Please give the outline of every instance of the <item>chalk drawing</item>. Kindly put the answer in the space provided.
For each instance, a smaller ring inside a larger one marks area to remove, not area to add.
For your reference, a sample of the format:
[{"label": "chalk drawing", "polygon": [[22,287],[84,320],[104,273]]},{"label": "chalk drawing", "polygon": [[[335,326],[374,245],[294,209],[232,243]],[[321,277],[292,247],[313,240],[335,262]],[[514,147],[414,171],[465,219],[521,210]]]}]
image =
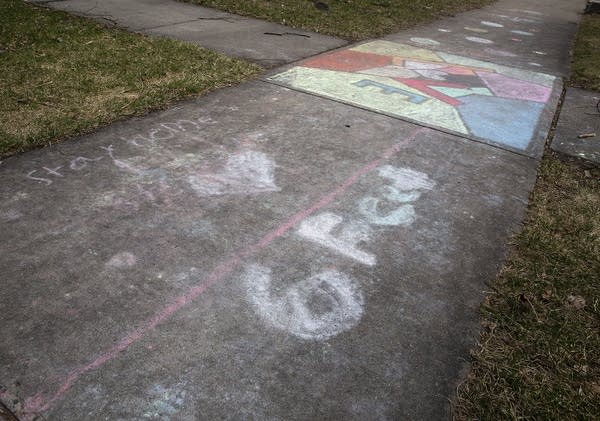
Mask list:
[{"label": "chalk drawing", "polygon": [[407,97],[409,101],[416,104],[420,104],[428,100],[428,98],[396,87],[377,82],[370,80],[365,79],[354,83],[355,86],[361,87],[373,86],[381,89],[384,94],[391,94],[395,93]]},{"label": "chalk drawing", "polygon": [[248,267],[245,273],[244,278],[249,300],[261,318],[266,322],[277,328],[288,332],[304,339],[322,341],[352,328],[362,319],[364,300],[361,290],[354,280],[339,271],[327,270],[309,278],[298,282],[289,287],[283,294],[272,294],[272,288],[271,269],[254,264]]},{"label": "chalk drawing", "polygon": [[527,10],[521,9],[515,9],[511,11],[518,11],[529,14],[537,16],[544,16],[544,14],[540,12],[536,11]]},{"label": "chalk drawing", "polygon": [[116,359],[125,351],[135,344],[144,339],[160,325],[194,301],[211,287],[227,278],[250,257],[255,255],[274,243],[274,241],[283,237],[299,223],[306,218],[322,209],[327,207],[344,194],[364,176],[379,166],[386,160],[392,157],[405,147],[414,142],[416,138],[428,130],[422,128],[416,128],[405,138],[396,142],[380,154],[372,161],[359,168],[347,177],[343,182],[324,194],[316,201],[307,207],[292,215],[278,226],[266,233],[260,240],[221,262],[201,280],[190,287],[167,304],[117,341],[98,353],[91,359],[72,369],[59,380],[60,384],[50,391],[41,390],[25,399],[24,411],[34,417],[51,409],[64,399],[71,390],[86,374],[97,370],[107,363]]},{"label": "chalk drawing", "polygon": [[533,36],[534,34],[530,32],[518,30],[511,30],[510,32],[514,34],[526,36]]},{"label": "chalk drawing", "polygon": [[475,37],[467,36],[465,39],[472,42],[482,44],[493,44],[493,40],[492,42],[491,40],[479,37]]},{"label": "chalk drawing", "polygon": [[223,169],[217,173],[197,173],[188,177],[189,184],[198,196],[205,196],[235,194],[251,194],[263,192],[268,192],[279,191],[274,179],[274,172],[275,166],[274,162],[261,152],[249,151],[232,155],[227,161]]},{"label": "chalk drawing", "polygon": [[464,27],[464,29],[471,32],[480,33],[489,33],[489,31],[484,29],[471,27]]},{"label": "chalk drawing", "polygon": [[[297,233],[301,236],[306,239],[333,250],[338,253],[353,259],[368,266],[372,266],[376,264],[376,259],[375,255],[361,250],[357,247],[360,242],[369,240],[371,235],[371,231],[368,225],[356,221],[341,225],[344,219],[340,216],[330,212],[325,212],[306,219],[301,223]],[[337,237],[333,232],[339,231]],[[340,230],[336,230],[337,226],[341,226]]]},{"label": "chalk drawing", "polygon": [[416,44],[427,46],[437,46],[441,44],[437,41],[429,38],[414,37],[409,39]]},{"label": "chalk drawing", "polygon": [[187,392],[184,388],[184,384],[180,383],[173,387],[167,388],[160,384],[156,384],[151,388],[150,393],[154,398],[151,402],[148,409],[144,410],[142,417],[146,419],[170,421],[180,411],[184,404]]},{"label": "chalk drawing", "polygon": [[106,264],[106,266],[114,268],[120,268],[118,269],[126,268],[134,266],[137,260],[135,255],[129,252],[122,252],[112,256]]},{"label": "chalk drawing", "polygon": [[485,21],[481,21],[480,23],[485,26],[496,28],[502,28],[505,26],[503,25],[495,22]]},{"label": "chalk drawing", "polygon": [[[522,145],[521,149],[528,149],[533,137],[527,142],[514,142],[489,130],[481,130],[487,125],[502,128],[502,133],[507,133],[517,117],[525,110],[535,113],[525,120],[534,127],[524,133],[532,133],[543,114],[537,105],[520,104],[513,112],[490,114],[485,113],[487,120],[482,120],[480,115],[472,105],[477,101],[471,98],[485,97],[486,112],[497,102],[499,109],[507,110],[505,99],[515,99],[515,87],[527,94],[518,96],[524,101],[549,102],[549,96],[545,94],[553,88],[556,77],[413,46],[389,41],[379,40],[313,57],[286,71],[268,78],[283,85],[426,125],[513,148],[515,144]],[[473,42],[481,43],[488,53],[503,57],[514,57],[511,52],[489,48],[493,41],[484,38],[468,37]],[[500,87],[496,81],[507,86]]]},{"label": "chalk drawing", "polygon": [[502,57],[517,57],[517,54],[508,51],[495,49],[491,48],[485,48],[485,50],[484,51],[490,54]]}]

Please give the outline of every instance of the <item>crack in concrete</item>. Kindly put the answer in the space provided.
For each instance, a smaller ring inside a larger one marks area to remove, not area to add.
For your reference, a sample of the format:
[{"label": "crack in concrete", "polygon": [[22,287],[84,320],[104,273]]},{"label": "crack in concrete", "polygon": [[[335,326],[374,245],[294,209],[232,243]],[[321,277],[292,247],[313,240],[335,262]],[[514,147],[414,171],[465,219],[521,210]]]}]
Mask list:
[{"label": "crack in concrete", "polygon": [[264,32],[265,35],[284,36],[288,35],[291,36],[296,36],[310,38],[312,37],[309,35],[299,33],[291,32],[284,32],[280,33],[272,32]]},{"label": "crack in concrete", "polygon": [[145,31],[163,28],[173,26],[205,20],[223,21],[229,23],[233,24],[238,22],[244,20],[243,18],[239,19],[232,17],[224,16],[226,17],[216,17],[212,18],[206,17],[198,17],[193,19],[165,24],[154,26],[139,29],[136,31]]}]

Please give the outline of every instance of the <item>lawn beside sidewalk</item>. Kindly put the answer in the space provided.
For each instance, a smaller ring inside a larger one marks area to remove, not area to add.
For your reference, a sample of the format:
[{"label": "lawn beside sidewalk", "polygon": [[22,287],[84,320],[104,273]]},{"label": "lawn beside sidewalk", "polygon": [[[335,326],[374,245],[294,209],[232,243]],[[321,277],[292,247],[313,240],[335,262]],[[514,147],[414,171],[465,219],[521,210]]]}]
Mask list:
[{"label": "lawn beside sidewalk", "polygon": [[[541,166],[524,230],[515,240],[513,251],[504,269],[490,287],[491,291],[482,307],[482,333],[477,346],[472,352],[472,368],[467,380],[460,386],[454,414],[456,420],[492,419],[559,420],[597,420],[600,413],[600,230],[600,168],[576,160],[562,161],[548,150]],[[571,85],[600,90],[600,15],[584,16],[574,50]]]},{"label": "lawn beside sidewalk", "polygon": [[600,14],[585,15],[582,20],[576,44],[574,50],[574,59],[572,68],[571,85],[576,87],[600,91]]},{"label": "lawn beside sidewalk", "polygon": [[177,100],[243,81],[258,74],[260,67],[181,42],[165,39],[157,39],[106,27],[93,21],[31,5],[19,0],[1,0],[0,5],[0,122],[0,157],[56,142],[66,137],[81,134],[124,117],[142,114],[150,110],[164,107]]},{"label": "lawn beside sidewalk", "polygon": [[355,41],[378,37],[440,18],[493,3],[493,0],[430,0],[424,1],[404,0],[255,0],[239,1],[235,0],[181,0],[241,15],[249,16],[315,32]]}]

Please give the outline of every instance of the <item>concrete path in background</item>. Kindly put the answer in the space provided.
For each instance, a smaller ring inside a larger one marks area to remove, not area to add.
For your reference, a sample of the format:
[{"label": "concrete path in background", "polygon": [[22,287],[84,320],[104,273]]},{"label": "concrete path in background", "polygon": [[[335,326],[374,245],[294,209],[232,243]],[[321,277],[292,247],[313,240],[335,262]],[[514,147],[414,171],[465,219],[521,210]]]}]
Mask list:
[{"label": "concrete path in background", "polygon": [[23,419],[230,419],[443,419],[449,416],[449,402],[467,367],[468,356],[478,334],[478,309],[487,285],[501,267],[509,238],[520,229],[544,144],[557,103],[582,1],[555,0],[543,2],[502,1],[491,7],[437,22],[426,29],[403,33],[312,58],[237,87],[226,89],[148,116],[120,122],[83,137],[5,160],[0,166],[0,264],[1,288],[0,399]]},{"label": "concrete path in background", "polygon": [[600,92],[591,91],[573,88],[567,88],[561,109],[552,144],[552,149],[563,154],[595,163],[600,165]]},{"label": "concrete path in background", "polygon": [[312,32],[294,29],[265,21],[249,18],[173,0],[41,0],[36,3],[114,24],[129,30],[149,35],[169,37],[194,43],[225,54],[249,60],[268,68],[291,62],[345,45],[346,41]]}]

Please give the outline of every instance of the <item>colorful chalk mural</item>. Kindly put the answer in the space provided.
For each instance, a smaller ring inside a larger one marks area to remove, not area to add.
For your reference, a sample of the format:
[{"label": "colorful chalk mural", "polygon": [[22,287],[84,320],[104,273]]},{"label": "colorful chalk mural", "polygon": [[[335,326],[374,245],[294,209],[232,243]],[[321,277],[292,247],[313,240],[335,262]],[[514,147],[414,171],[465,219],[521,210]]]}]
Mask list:
[{"label": "colorful chalk mural", "polygon": [[499,65],[450,54],[387,41],[376,41],[354,47],[325,54],[307,60],[285,72],[272,76],[269,80],[297,89],[313,93],[451,132],[521,150],[527,150],[535,134],[538,121],[551,95],[555,80],[554,76]]}]

